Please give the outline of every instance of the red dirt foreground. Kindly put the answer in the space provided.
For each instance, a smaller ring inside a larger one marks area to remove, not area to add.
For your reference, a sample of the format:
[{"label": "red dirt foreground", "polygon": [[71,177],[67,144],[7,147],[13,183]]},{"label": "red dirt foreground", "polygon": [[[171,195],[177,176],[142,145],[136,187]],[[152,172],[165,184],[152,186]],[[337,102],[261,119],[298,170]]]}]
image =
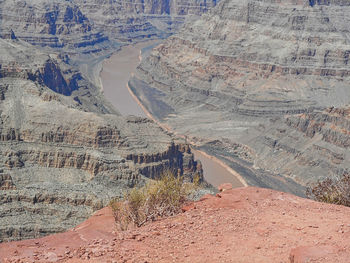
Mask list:
[{"label": "red dirt foreground", "polygon": [[232,189],[226,184],[222,187],[223,191],[215,196],[205,195],[200,201],[187,205],[179,215],[154,222],[139,228],[121,232],[116,230],[111,210],[107,207],[99,211],[82,224],[67,232],[53,235],[38,239],[0,244],[0,261],[5,262],[138,262],[324,262],[350,262],[350,208],[320,203],[276,191],[252,187]]}]

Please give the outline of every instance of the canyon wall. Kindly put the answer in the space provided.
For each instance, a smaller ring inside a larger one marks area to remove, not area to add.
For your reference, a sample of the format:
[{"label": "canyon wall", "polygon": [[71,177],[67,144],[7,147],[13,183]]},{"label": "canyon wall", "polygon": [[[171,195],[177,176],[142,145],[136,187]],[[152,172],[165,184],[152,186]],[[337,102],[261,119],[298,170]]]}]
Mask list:
[{"label": "canyon wall", "polygon": [[197,1],[190,0],[176,1],[163,0],[159,1],[126,1],[114,0],[110,1],[102,0],[73,0],[94,23],[95,27],[104,32],[112,39],[116,39],[121,42],[126,41],[134,41],[140,39],[158,36],[164,37],[175,32],[182,24],[186,17],[196,17],[209,10],[216,4],[216,0],[204,1],[205,0]]},{"label": "canyon wall", "polygon": [[160,121],[173,129],[176,133],[185,135],[198,147],[220,158],[243,176],[249,184],[273,188],[302,195],[307,184],[329,176],[336,177],[349,172],[349,118],[350,92],[349,64],[350,41],[349,20],[350,8],[346,1],[251,1],[225,0],[195,22],[186,24],[178,34],[172,36],[156,48],[141,64],[136,75],[130,82],[132,89],[149,111]]},{"label": "canyon wall", "polygon": [[34,1],[20,0],[11,1],[5,0],[0,1],[0,11],[1,19],[0,30],[5,33],[11,30],[17,37],[34,45],[45,46],[55,48],[64,48],[73,52],[95,52],[108,42],[108,37],[93,27],[93,23],[82,13],[78,6],[71,1],[55,1],[37,0]]},{"label": "canyon wall", "polygon": [[62,48],[68,53],[97,53],[115,46],[115,41],[121,43],[139,41],[145,38],[155,38],[164,37],[176,32],[187,16],[196,17],[207,11],[216,4],[216,0],[206,1],[195,1],[191,0],[173,1],[166,0],[156,1],[83,0],[55,1],[39,0],[0,0],[0,13],[1,19],[0,28],[1,36],[12,32],[19,38],[32,44],[54,48]]}]

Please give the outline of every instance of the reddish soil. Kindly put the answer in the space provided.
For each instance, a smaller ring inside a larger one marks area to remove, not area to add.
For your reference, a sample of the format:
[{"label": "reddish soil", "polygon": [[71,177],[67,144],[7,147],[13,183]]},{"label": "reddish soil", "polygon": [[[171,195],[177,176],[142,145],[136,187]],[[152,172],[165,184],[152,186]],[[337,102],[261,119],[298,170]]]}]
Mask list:
[{"label": "reddish soil", "polygon": [[216,196],[204,196],[201,201],[187,205],[179,215],[154,222],[137,229],[121,232],[116,230],[112,214],[109,208],[104,208],[93,215],[90,219],[68,232],[38,239],[0,244],[0,258],[4,262],[128,262],[313,262],[350,262],[350,208],[320,203],[276,191],[252,187],[232,189],[226,184],[223,191]]}]

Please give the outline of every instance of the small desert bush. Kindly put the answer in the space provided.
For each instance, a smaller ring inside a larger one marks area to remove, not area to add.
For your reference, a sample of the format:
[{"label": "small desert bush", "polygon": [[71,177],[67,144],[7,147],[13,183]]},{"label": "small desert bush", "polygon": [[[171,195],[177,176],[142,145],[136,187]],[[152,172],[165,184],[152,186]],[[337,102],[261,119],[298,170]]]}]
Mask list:
[{"label": "small desert bush", "polygon": [[313,198],[317,201],[335,204],[342,205],[350,207],[350,174],[344,174],[343,176],[334,179],[328,178],[313,185],[307,188],[306,194],[309,198]]},{"label": "small desert bush", "polygon": [[196,182],[184,182],[184,178],[180,176],[174,176],[174,174],[170,172],[165,172],[159,180],[149,181],[143,188],[134,188],[124,194],[124,198],[122,199],[111,201],[110,205],[113,211],[115,219],[121,230],[126,230],[129,226],[134,225],[139,227],[149,221],[153,221],[158,218],[175,215],[180,212],[183,205],[188,199],[188,197],[198,186],[198,179],[194,180]]}]

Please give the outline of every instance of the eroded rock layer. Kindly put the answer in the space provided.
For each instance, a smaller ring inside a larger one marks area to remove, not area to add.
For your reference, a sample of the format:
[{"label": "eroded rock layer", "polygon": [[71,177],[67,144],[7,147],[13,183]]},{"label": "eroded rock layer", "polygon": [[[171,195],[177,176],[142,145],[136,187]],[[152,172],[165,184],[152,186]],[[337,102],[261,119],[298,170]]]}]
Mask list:
[{"label": "eroded rock layer", "polygon": [[137,185],[142,185],[150,178],[155,178],[167,170],[173,170],[190,179],[196,174],[202,177],[201,167],[194,160],[188,145],[163,132],[158,126],[148,119],[130,116],[122,117],[105,102],[99,90],[81,75],[79,71],[69,65],[57,54],[45,54],[22,40],[14,39],[0,39],[0,219],[0,241],[15,240],[36,237],[65,230],[76,225],[85,219],[95,210],[107,205],[111,198],[119,196],[128,188]]},{"label": "eroded rock layer", "polygon": [[137,96],[154,116],[177,132],[189,136],[196,145],[222,159],[243,176],[249,184],[276,188],[302,195],[307,183],[324,177],[341,175],[350,169],[349,137],[348,108],[350,101],[350,69],[349,65],[350,39],[349,21],[350,8],[346,1],[253,1],[225,0],[195,22],[186,24],[179,33],[171,37],[163,44],[154,49],[150,56],[141,63],[136,77],[130,81],[130,85]]}]

